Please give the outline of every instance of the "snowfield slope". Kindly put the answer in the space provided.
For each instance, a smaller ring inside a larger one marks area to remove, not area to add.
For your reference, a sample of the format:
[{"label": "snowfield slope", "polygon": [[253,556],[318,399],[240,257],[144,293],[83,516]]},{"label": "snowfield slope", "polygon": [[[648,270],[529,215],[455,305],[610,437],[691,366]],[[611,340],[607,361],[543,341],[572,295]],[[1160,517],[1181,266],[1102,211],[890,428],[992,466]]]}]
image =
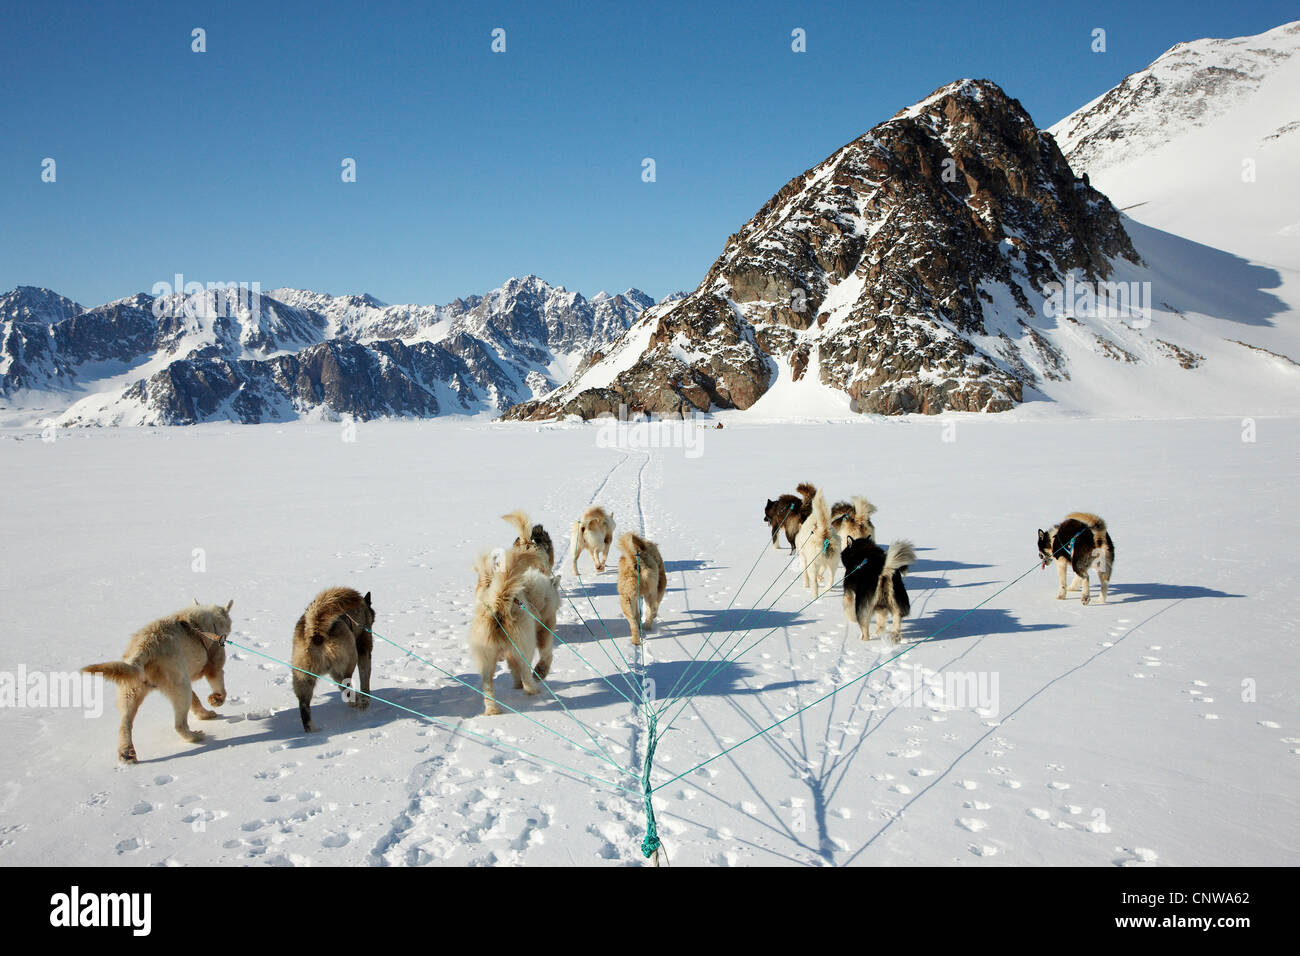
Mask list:
[{"label": "snowfield slope", "polygon": [[1179,43],[1150,65],[1049,128],[1074,170],[1088,173],[1093,184],[1140,221],[1249,259],[1294,270],[1300,269],[1300,96],[1300,20],[1254,36]]}]

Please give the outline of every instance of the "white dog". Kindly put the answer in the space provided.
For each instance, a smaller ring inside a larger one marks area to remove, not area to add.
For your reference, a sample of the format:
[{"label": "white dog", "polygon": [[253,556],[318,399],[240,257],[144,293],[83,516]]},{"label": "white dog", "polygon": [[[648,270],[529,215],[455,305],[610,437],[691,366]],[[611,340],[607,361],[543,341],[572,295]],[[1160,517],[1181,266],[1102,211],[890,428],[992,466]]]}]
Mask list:
[{"label": "white dog", "polygon": [[822,572],[826,571],[828,578],[827,588],[833,583],[835,570],[838,565],[841,548],[839,534],[832,524],[829,512],[822,492],[818,490],[812,501],[812,512],[800,527],[796,541],[796,546],[801,558],[803,569],[803,584],[812,590],[814,599],[820,596]]}]

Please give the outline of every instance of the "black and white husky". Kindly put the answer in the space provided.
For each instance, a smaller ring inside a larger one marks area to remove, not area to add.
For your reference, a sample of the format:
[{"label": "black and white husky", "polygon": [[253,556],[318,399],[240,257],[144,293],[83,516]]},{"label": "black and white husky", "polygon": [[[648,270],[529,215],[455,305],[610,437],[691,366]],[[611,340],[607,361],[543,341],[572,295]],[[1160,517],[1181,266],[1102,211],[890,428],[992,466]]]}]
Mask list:
[{"label": "black and white husky", "polygon": [[1038,550],[1043,569],[1053,560],[1057,565],[1059,580],[1058,600],[1067,598],[1067,568],[1074,569],[1075,579],[1068,590],[1082,587],[1081,602],[1085,605],[1090,603],[1089,573],[1093,568],[1097,571],[1101,589],[1101,603],[1105,603],[1115,555],[1114,545],[1103,520],[1094,514],[1078,512],[1069,514],[1063,522],[1047,531],[1037,530]]},{"label": "black and white husky", "polygon": [[894,541],[886,551],[869,538],[851,538],[841,553],[841,560],[845,570],[843,603],[846,617],[860,626],[862,640],[870,640],[870,620],[875,615],[878,634],[883,637],[886,615],[892,616],[893,624],[890,644],[898,644],[901,638],[901,619],[910,615],[910,603],[903,580],[903,572],[917,560],[913,545],[905,540]]}]

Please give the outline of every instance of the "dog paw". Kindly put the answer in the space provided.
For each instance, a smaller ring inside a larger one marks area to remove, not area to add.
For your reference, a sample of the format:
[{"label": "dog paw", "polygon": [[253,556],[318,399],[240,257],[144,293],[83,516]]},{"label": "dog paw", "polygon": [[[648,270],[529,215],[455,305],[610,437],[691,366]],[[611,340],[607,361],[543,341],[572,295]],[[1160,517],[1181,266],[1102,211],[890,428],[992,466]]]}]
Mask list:
[{"label": "dog paw", "polygon": [[539,694],[540,688],[535,684],[523,686],[524,693],[531,696]]},{"label": "dog paw", "polygon": [[198,715],[199,719],[208,720],[216,719],[220,716],[215,711],[209,710],[201,710]]},{"label": "dog paw", "polygon": [[214,692],[208,696],[207,700],[210,706],[215,707],[221,706],[226,700],[226,693],[216,693]]},{"label": "dog paw", "polygon": [[1087,595],[1083,595],[1081,598],[1081,603],[1086,606],[1086,605],[1090,604],[1090,597]]},{"label": "dog paw", "polygon": [[500,707],[494,704],[489,704],[484,707],[483,716],[494,716],[501,715],[503,712]]},{"label": "dog paw", "polygon": [[370,704],[370,698],[367,696],[359,695],[356,699],[354,706],[355,706],[360,710],[367,710]]},{"label": "dog paw", "polygon": [[119,751],[118,757],[121,762],[129,764],[133,764],[138,762],[137,754],[133,746],[129,746]]},{"label": "dog paw", "polygon": [[1066,599],[1067,594],[1065,588],[1057,592],[1056,599],[1058,600],[1062,600]]}]

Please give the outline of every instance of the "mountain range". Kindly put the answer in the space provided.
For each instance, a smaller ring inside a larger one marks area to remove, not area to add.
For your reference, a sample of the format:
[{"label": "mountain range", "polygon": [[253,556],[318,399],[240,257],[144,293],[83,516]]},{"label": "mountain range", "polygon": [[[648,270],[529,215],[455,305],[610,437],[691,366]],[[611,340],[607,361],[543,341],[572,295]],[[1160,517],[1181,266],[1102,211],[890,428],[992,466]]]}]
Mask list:
[{"label": "mountain range", "polygon": [[217,289],[186,297],[141,294],[89,309],[47,290],[23,286],[0,297],[0,393],[10,406],[8,418],[49,419],[60,425],[188,424],[221,419],[249,423],[347,415],[363,419],[390,416],[426,417],[450,413],[498,413],[519,402],[554,389],[593,354],[616,339],[654,299],[637,290],[587,298],[528,275],[489,292],[439,306],[387,305],[368,295],[338,297],[288,288],[233,296]]}]

